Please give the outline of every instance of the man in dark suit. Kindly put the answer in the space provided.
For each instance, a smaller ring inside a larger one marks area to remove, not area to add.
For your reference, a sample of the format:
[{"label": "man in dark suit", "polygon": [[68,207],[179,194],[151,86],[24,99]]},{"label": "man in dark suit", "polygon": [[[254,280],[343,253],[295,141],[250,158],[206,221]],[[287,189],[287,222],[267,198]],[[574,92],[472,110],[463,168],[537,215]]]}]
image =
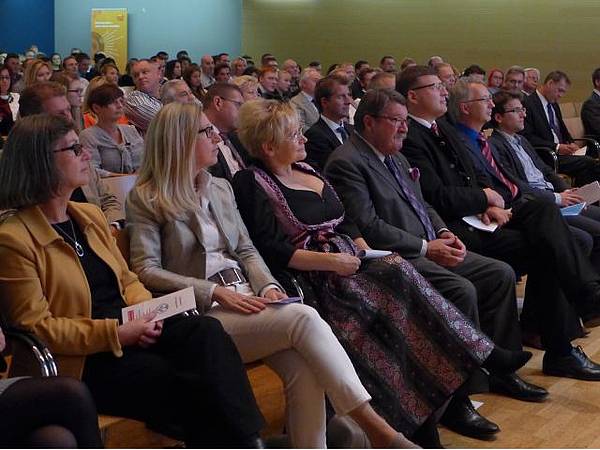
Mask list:
[{"label": "man in dark suit", "polygon": [[237,171],[245,168],[249,161],[249,156],[237,138],[235,132],[237,125],[239,110],[244,101],[241,91],[236,85],[227,83],[216,83],[210,86],[203,100],[204,112],[223,142],[218,143],[219,150],[217,163],[208,169],[213,176],[231,180]]},{"label": "man in dark suit", "polygon": [[[544,372],[553,375],[600,380],[600,367],[587,358],[581,349],[572,349],[566,331],[566,323],[561,313],[562,290],[578,306],[580,314],[594,325],[600,314],[600,278],[577,246],[557,207],[551,203],[527,198],[508,174],[499,170],[485,138],[480,132],[482,126],[490,120],[493,103],[487,89],[483,84],[460,81],[454,86],[451,112],[458,122],[459,132],[441,118],[447,111],[445,89],[435,74],[425,66],[416,66],[406,70],[398,79],[397,89],[406,95],[411,118],[410,127],[403,154],[422,171],[421,185],[424,196],[471,249],[507,262],[519,273],[528,273],[528,296],[534,290],[533,298],[546,299],[547,305],[538,308],[537,315],[542,327],[542,341],[546,349],[544,357]],[[501,228],[493,233],[478,230],[462,221],[462,216],[478,216],[484,223],[497,222]],[[511,392],[518,398],[521,390],[516,383],[495,386],[498,390]]]},{"label": "man in dark suit", "polygon": [[527,110],[527,116],[525,120],[525,128],[521,133],[535,147],[545,147],[554,150],[558,153],[558,166],[559,172],[564,173],[574,178],[576,186],[580,186],[596,180],[600,180],[600,162],[588,156],[578,156],[574,154],[579,148],[570,134],[562,118],[561,112],[557,102],[567,91],[571,83],[567,75],[560,71],[552,71],[546,78],[543,85],[535,92],[524,99],[523,103]]},{"label": "man in dark suit", "polygon": [[318,81],[315,90],[315,99],[316,105],[320,112],[320,119],[304,133],[307,140],[305,147],[307,155],[306,161],[317,170],[322,171],[329,156],[333,150],[345,142],[351,134],[353,129],[347,122],[349,114],[349,108],[353,101],[350,94],[347,79],[336,76],[328,76]]},{"label": "man in dark suit", "polygon": [[600,139],[600,67],[594,70],[592,77],[592,81],[594,89],[590,97],[583,103],[581,111],[581,118],[586,135],[590,135],[594,136],[598,139]]},{"label": "man in dark suit", "polygon": [[[518,185],[521,192],[530,194],[563,207],[574,205],[583,201],[576,189],[569,189],[565,181],[543,162],[526,138],[517,133],[523,129],[526,111],[521,102],[522,95],[506,92],[495,93],[493,100],[495,105],[492,114],[492,122],[494,130],[489,140],[494,157],[503,170],[507,171]],[[600,269],[600,208],[590,205],[578,215],[565,217],[579,243],[583,240],[584,246],[589,246],[590,258],[596,270]]]},{"label": "man in dark suit", "polygon": [[[423,200],[420,188],[418,170],[410,170],[407,161],[399,152],[406,133],[407,115],[404,98],[391,89],[368,90],[362,100],[355,116],[356,131],[348,141],[332,153],[325,168],[325,174],[334,186],[344,205],[346,214],[358,227],[367,243],[373,248],[394,251],[406,258],[443,295],[476,322],[480,321],[482,329],[500,346],[517,350],[521,348],[516,313],[513,271],[504,263],[467,251],[460,239],[451,232],[434,209]],[[497,432],[498,427],[477,414],[464,397],[458,396],[448,408],[445,423],[460,433],[478,437],[488,436]],[[544,390],[528,385],[528,389],[542,400],[547,394]]]}]

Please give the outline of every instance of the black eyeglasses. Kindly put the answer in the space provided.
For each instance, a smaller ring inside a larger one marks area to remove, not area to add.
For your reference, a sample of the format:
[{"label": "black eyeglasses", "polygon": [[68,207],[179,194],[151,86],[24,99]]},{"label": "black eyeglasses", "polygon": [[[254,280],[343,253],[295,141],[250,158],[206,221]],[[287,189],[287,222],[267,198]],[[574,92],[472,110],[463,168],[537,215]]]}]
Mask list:
[{"label": "black eyeglasses", "polygon": [[526,107],[517,107],[512,109],[503,111],[502,114],[511,113],[526,113]]},{"label": "black eyeglasses", "polygon": [[204,128],[200,129],[199,128],[198,134],[204,133],[205,135],[208,139],[212,139],[215,135],[214,126],[212,125],[210,125]]},{"label": "black eyeglasses", "polygon": [[223,97],[221,97],[223,100],[228,101],[235,104],[238,107],[236,108],[240,108],[243,104],[245,102],[242,102],[238,101]]},{"label": "black eyeglasses", "polygon": [[459,103],[464,103],[481,102],[488,102],[492,100],[492,97],[490,96],[485,96],[487,97],[483,97],[469,100],[462,101]]},{"label": "black eyeglasses", "polygon": [[443,83],[441,82],[435,82],[426,85],[414,87],[409,89],[410,90],[418,90],[432,87],[436,90],[442,91],[445,87]]},{"label": "black eyeglasses", "polygon": [[53,151],[53,153],[57,153],[62,152],[71,151],[73,152],[75,156],[79,156],[83,153],[83,148],[82,144],[78,143],[74,143],[74,144],[68,147],[57,149]]},{"label": "black eyeglasses", "polygon": [[375,118],[381,118],[386,119],[392,122],[395,126],[402,125],[406,125],[408,122],[408,120],[403,118],[394,117],[385,115],[376,115]]}]

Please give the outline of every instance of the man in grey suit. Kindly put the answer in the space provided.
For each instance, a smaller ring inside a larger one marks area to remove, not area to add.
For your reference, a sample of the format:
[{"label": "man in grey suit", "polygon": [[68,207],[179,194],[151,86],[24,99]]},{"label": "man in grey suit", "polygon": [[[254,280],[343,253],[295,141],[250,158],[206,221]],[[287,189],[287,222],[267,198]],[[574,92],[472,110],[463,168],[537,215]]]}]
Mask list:
[{"label": "man in grey suit", "polygon": [[314,102],[314,93],[316,84],[323,76],[315,69],[309,67],[303,71],[300,80],[300,85],[301,91],[289,100],[296,109],[298,111],[303,132],[306,132],[312,125],[318,121],[319,117],[319,112]]},{"label": "man in grey suit", "polygon": [[[520,332],[517,322],[514,273],[508,264],[467,251],[460,239],[450,231],[435,210],[424,201],[419,184],[419,171],[410,167],[405,157],[399,153],[407,131],[407,111],[404,97],[390,89],[369,90],[363,98],[355,115],[355,133],[341,146],[332,153],[325,167],[325,174],[334,186],[344,205],[347,215],[359,228],[364,238],[372,248],[395,251],[410,261],[421,274],[443,295],[477,323],[501,347],[520,350]],[[453,402],[449,407],[445,423],[458,432],[477,437],[489,436],[499,431],[498,427],[479,415],[464,401],[466,397]]]},{"label": "man in grey suit", "polygon": [[581,118],[585,131],[586,135],[592,135],[596,137],[596,139],[600,138],[600,68],[596,68],[592,75],[592,80],[594,88],[590,97],[583,103],[581,111]]}]

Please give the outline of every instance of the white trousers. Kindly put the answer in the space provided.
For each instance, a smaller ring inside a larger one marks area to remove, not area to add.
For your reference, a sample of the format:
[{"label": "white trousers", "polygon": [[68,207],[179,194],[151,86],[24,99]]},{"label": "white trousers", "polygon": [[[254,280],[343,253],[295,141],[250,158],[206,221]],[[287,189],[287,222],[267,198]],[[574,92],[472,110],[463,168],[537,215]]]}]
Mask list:
[{"label": "white trousers", "polygon": [[[220,306],[213,307],[207,314],[219,320],[228,334],[232,337],[242,358],[245,363],[261,360],[276,372],[283,381],[286,399],[286,425],[292,447],[300,448],[326,448],[325,430],[326,424],[324,395],[326,394],[337,414],[344,415],[371,399],[360,381],[350,360],[329,326],[312,307],[301,304],[289,304],[277,306],[267,306],[263,311],[253,314],[243,314],[224,309]],[[240,286],[237,291],[243,294],[244,287]]]}]

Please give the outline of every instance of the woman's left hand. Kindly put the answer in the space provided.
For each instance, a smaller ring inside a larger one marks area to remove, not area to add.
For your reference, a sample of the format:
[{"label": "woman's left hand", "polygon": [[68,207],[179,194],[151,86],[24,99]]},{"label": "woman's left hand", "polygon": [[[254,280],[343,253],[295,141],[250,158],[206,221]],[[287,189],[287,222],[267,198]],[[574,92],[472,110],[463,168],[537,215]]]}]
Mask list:
[{"label": "woman's left hand", "polygon": [[273,288],[264,293],[263,299],[268,300],[264,302],[267,303],[277,302],[288,297],[285,293],[276,288]]}]

